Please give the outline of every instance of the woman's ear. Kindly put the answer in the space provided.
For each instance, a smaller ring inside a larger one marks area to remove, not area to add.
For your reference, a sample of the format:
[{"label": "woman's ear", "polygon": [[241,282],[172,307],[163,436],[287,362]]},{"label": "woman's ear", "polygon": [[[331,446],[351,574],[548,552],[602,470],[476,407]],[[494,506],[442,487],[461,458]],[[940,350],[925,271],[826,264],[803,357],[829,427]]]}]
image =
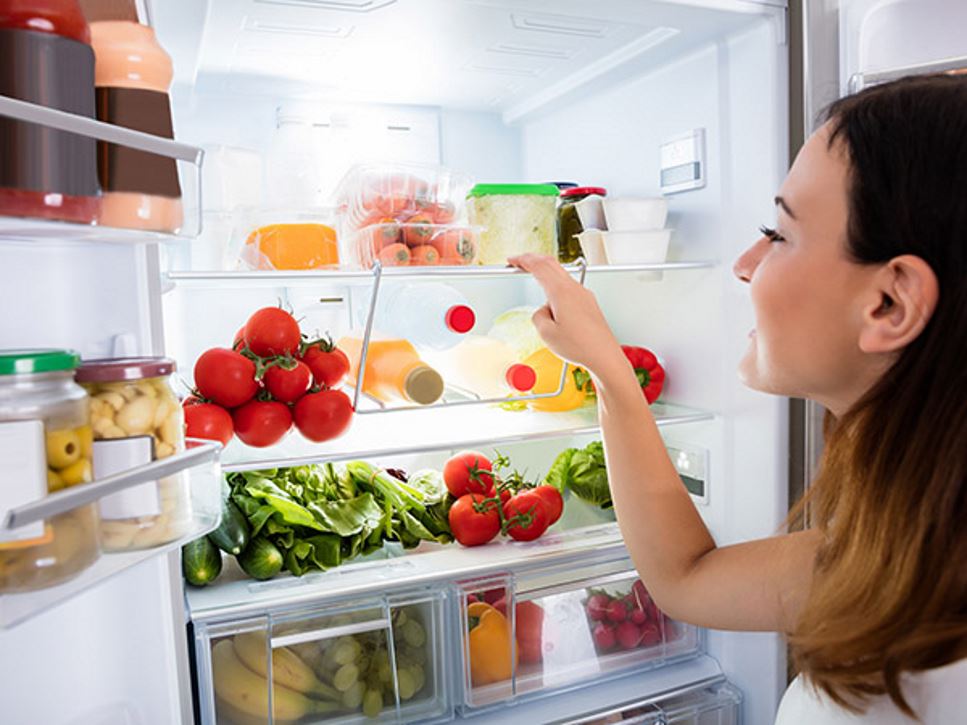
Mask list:
[{"label": "woman's ear", "polygon": [[898,351],[910,344],[924,329],[935,310],[939,295],[939,285],[932,269],[922,258],[912,255],[901,255],[889,261],[876,274],[872,282],[878,298],[863,309],[863,317],[859,340],[860,349],[867,353],[889,353]]}]

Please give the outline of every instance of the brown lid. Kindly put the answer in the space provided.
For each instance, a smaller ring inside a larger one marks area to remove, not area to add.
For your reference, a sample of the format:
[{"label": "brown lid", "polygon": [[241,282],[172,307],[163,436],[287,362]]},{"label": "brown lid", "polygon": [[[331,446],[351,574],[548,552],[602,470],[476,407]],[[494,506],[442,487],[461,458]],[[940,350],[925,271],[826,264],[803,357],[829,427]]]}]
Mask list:
[{"label": "brown lid", "polygon": [[117,382],[137,380],[167,376],[174,372],[177,367],[172,359],[160,357],[131,357],[129,358],[113,358],[84,361],[76,370],[75,379],[78,383]]},{"label": "brown lid", "polygon": [[431,404],[440,399],[444,390],[444,381],[437,371],[427,366],[420,366],[413,369],[406,377],[404,384],[404,393],[411,401],[423,405]]}]

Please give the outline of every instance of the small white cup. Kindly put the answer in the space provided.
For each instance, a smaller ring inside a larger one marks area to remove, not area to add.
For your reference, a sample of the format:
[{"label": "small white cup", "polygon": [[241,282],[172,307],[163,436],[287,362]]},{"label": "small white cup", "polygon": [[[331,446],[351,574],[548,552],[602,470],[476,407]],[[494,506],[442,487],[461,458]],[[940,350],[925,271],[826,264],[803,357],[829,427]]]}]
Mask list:
[{"label": "small white cup", "polygon": [[598,229],[587,229],[576,235],[579,241],[585,258],[590,265],[606,265],[609,263],[604,244],[603,235],[606,233]]},{"label": "small white cup", "polygon": [[659,230],[609,231],[602,233],[605,251],[609,263],[613,265],[654,264],[665,262],[667,255],[672,229],[660,229]]},{"label": "small white cup", "polygon": [[664,226],[667,218],[668,206],[667,198],[655,198],[615,197],[617,198],[603,198],[602,204],[608,230],[616,232],[650,230],[661,230]]}]

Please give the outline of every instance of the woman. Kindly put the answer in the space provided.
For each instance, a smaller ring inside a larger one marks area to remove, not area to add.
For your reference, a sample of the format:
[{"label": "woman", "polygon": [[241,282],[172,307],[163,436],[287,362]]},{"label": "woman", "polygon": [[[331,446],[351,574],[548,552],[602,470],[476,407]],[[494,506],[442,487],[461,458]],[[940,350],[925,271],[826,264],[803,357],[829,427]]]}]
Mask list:
[{"label": "woman", "polygon": [[553,351],[590,371],[598,390],[599,412],[618,523],[636,567],[659,605],[672,616],[707,628],[785,631],[801,675],[785,694],[777,723],[901,723],[913,716],[931,724],[967,721],[967,77],[936,76],[905,79],[866,90],[831,106],[826,124],[803,146],[776,198],[777,220],[734,264],[734,275],[748,284],[757,321],[739,371],[746,385],[764,392],[811,399],[828,408],[826,450],[808,498],[813,528],[718,549],[675,472],[634,375],[592,296],[550,258],[525,255],[510,262],[534,274],[546,292],[548,303],[533,316],[539,331]]}]

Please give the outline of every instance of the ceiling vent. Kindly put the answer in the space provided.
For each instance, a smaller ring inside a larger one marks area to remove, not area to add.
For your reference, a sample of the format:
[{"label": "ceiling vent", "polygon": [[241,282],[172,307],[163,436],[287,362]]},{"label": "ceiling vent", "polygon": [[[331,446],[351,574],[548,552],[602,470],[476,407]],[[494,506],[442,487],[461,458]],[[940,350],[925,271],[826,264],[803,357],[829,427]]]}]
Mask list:
[{"label": "ceiling vent", "polygon": [[368,13],[393,4],[398,0],[254,0],[255,3],[267,5],[277,5],[303,7],[322,10]]},{"label": "ceiling vent", "polygon": [[271,23],[249,17],[245,22],[244,31],[255,33],[294,35],[330,38],[346,38],[350,36],[355,28],[351,25],[341,26],[314,26]]},{"label": "ceiling vent", "polygon": [[523,14],[511,13],[511,20],[514,27],[520,30],[540,32],[560,35],[593,38],[605,38],[613,26],[609,23],[594,19],[544,14]]},{"label": "ceiling vent", "polygon": [[572,49],[556,47],[526,45],[522,44],[501,42],[493,45],[486,49],[490,52],[511,55],[515,55],[544,58],[562,60],[570,60],[576,55],[577,51]]}]

